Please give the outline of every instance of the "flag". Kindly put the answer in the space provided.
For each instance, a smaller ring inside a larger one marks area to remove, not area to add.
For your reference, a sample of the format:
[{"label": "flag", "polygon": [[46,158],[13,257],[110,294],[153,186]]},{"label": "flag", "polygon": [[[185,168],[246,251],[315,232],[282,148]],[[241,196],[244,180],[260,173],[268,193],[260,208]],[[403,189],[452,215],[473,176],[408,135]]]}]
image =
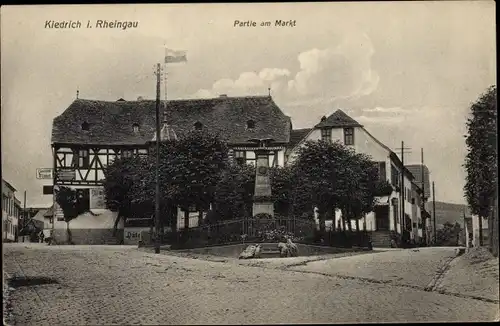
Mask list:
[{"label": "flag", "polygon": [[170,63],[187,62],[187,60],[186,51],[176,51],[166,48],[165,51],[165,63]]}]

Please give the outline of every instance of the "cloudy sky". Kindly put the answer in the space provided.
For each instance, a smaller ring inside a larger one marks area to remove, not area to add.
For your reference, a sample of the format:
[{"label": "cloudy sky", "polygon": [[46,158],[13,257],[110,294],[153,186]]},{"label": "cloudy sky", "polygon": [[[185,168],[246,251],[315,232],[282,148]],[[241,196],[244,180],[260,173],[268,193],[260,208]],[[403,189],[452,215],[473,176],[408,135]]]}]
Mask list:
[{"label": "cloudy sky", "polygon": [[[42,186],[50,181],[35,180],[35,168],[52,166],[50,145],[52,120],[70,105],[79,89],[80,98],[104,100],[155,98],[154,64],[162,60],[164,42],[172,49],[187,51],[188,63],[169,67],[168,97],[172,99],[229,95],[266,95],[270,87],[274,99],[284,112],[292,117],[294,128],[312,127],[322,117],[340,108],[364,125],[370,132],[394,150],[403,142],[413,151],[405,156],[405,162],[419,163],[420,148],[424,148],[425,161],[436,184],[436,200],[464,204],[462,192],[465,177],[462,165],[465,153],[465,122],[470,104],[496,80],[495,25],[495,5],[493,1],[455,2],[429,2],[238,4],[56,6],[1,7],[1,104],[2,176],[18,189],[18,198],[23,199],[22,191],[27,190],[28,206],[51,203],[51,196],[42,196]],[[136,29],[111,29],[85,28],[88,20],[94,25],[97,19],[112,21],[138,21]],[[295,20],[295,27],[234,27],[234,21],[272,21],[278,20]],[[62,21],[81,20],[82,29],[45,29],[46,20]]]}]

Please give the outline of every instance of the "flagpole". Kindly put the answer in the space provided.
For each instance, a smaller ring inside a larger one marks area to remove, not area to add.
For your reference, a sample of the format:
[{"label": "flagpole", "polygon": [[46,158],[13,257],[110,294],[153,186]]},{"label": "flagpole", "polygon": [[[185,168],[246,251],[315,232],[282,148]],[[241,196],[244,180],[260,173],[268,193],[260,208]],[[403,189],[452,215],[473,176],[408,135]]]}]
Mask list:
[{"label": "flagpole", "polygon": [[164,94],[165,108],[166,110],[167,102],[167,70],[166,72],[167,65],[166,60],[167,54],[167,50],[166,43],[164,44],[165,52],[164,67]]},{"label": "flagpole", "polygon": [[156,178],[155,193],[155,222],[154,220],[155,230],[154,249],[156,254],[160,253],[160,200],[160,179],[159,175],[160,163],[160,143],[161,139],[160,124],[160,98],[161,66],[158,62],[156,69],[156,75],[157,79],[156,84],[156,106],[155,104],[156,112],[156,154],[156,163],[155,174]]}]

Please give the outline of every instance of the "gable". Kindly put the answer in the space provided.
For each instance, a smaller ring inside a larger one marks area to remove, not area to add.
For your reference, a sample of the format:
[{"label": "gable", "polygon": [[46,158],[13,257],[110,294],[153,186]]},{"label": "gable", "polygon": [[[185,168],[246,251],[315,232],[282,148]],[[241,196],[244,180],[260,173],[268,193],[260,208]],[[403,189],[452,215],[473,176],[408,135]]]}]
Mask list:
[{"label": "gable", "polygon": [[322,121],[314,127],[319,128],[323,128],[328,127],[333,128],[356,127],[361,127],[363,126],[340,109],[333,113],[325,119],[322,119]]}]

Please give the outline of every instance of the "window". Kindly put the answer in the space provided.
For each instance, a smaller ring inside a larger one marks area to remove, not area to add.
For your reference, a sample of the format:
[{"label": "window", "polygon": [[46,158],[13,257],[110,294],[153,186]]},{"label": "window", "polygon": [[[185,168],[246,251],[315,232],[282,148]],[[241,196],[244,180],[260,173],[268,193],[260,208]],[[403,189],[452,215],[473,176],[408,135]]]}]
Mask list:
[{"label": "window", "polygon": [[234,153],[235,161],[240,165],[246,164],[245,163],[245,157],[246,159],[245,151],[235,151]]},{"label": "window", "polygon": [[248,120],[247,123],[247,129],[254,129],[255,127],[255,122],[252,120]]},{"label": "window", "polygon": [[344,128],[344,144],[347,145],[354,145],[354,128]]},{"label": "window", "polygon": [[379,180],[382,181],[386,180],[386,162],[378,162],[379,176]]},{"label": "window", "polygon": [[139,125],[137,124],[133,124],[133,131],[134,133],[138,133],[139,131]]},{"label": "window", "polygon": [[89,164],[89,155],[88,150],[84,149],[78,151],[78,167],[81,168],[88,168]]},{"label": "window", "polygon": [[405,229],[409,231],[413,230],[412,229],[412,222],[410,217],[409,214],[405,213]]},{"label": "window", "polygon": [[414,206],[416,203],[416,202],[415,198],[412,198],[411,202]]},{"label": "window", "polygon": [[394,186],[399,186],[399,171],[393,166],[395,165],[391,165],[391,184]]},{"label": "window", "polygon": [[195,130],[202,130],[202,128],[203,126],[201,122],[197,122],[194,124]]},{"label": "window", "polygon": [[133,150],[124,150],[126,149],[122,150],[122,152],[121,157],[124,158],[128,158],[133,156]]},{"label": "window", "polygon": [[331,143],[332,137],[332,133],[331,129],[321,129],[321,140],[326,142]]},{"label": "window", "polygon": [[84,131],[88,131],[90,126],[89,127],[89,123],[85,122],[83,122],[81,126],[81,129]]},{"label": "window", "polygon": [[246,151],[245,154],[245,163],[249,165],[255,165],[256,163],[256,155],[254,151]]}]

